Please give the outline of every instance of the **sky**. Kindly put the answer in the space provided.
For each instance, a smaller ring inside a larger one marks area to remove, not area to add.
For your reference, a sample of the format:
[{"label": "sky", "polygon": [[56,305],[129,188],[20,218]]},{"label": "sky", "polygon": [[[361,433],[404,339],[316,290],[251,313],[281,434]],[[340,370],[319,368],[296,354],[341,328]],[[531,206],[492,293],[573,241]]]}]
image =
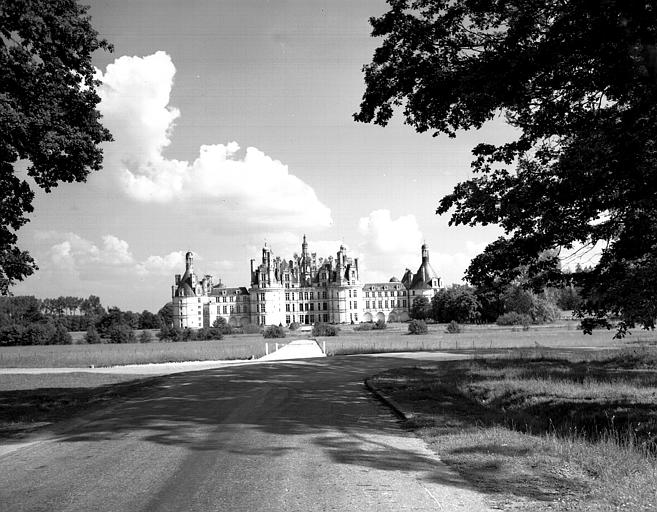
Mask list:
[{"label": "sky", "polygon": [[422,243],[428,243],[432,265],[445,284],[459,283],[470,260],[502,232],[496,227],[448,227],[449,216],[434,215],[439,200],[470,175],[471,149],[479,142],[501,143],[514,134],[501,118],[493,120],[478,131],[459,132],[456,138],[417,133],[398,116],[386,127],[353,122],[364,91],[363,70],[380,41],[370,36],[369,18],[387,11],[384,0],[233,0],[130,0],[87,0],[95,29],[114,45],[114,52],[93,54],[100,86],[102,123],[112,132],[115,141],[104,144],[104,169],[91,174],[86,183],[62,184],[49,194],[38,190],[30,223],[18,231],[20,248],[30,251],[40,270],[12,289],[13,293],[44,297],[98,295],[105,306],[156,311],[170,299],[175,273],[184,273],[184,253],[193,251],[197,274],[209,274],[229,286],[249,286],[250,258],[260,259],[263,243],[286,260],[300,250],[304,233],[311,251],[322,257],[334,256],[342,243],[358,259],[362,282],[386,281],[420,265]]}]

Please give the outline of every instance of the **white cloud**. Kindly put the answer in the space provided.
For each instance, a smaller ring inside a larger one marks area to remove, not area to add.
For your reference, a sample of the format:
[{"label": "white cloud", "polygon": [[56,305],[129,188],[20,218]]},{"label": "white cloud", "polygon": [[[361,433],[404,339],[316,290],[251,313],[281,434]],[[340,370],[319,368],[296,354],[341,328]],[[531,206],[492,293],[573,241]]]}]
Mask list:
[{"label": "white cloud", "polygon": [[221,215],[222,220],[239,220],[241,224],[268,228],[283,226],[292,229],[327,227],[332,223],[330,209],[321,203],[312,187],[294,175],[290,174],[287,166],[253,147],[247,147],[242,157],[238,143],[201,145],[198,157],[192,162],[170,159],[163,156],[163,150],[170,144],[175,120],[181,113],[168,105],[176,70],[169,56],[161,51],[146,57],[121,57],[108,66],[105,73],[98,71],[98,77],[102,82],[99,92],[101,99],[99,108],[103,116],[103,122],[114,135],[115,142],[106,146],[105,169],[115,177],[126,195],[139,202],[182,203],[201,207],[201,211],[216,218]]},{"label": "white cloud", "polygon": [[410,214],[393,219],[389,210],[382,209],[373,211],[367,217],[359,218],[358,229],[362,239],[359,245],[359,251],[364,254],[361,276],[370,281],[386,281],[393,276],[401,278],[406,267],[414,270],[419,265],[423,240],[423,236],[415,216]]},{"label": "white cloud", "polygon": [[437,251],[430,251],[430,259],[432,266],[441,278],[444,286],[448,286],[455,283],[462,283],[464,274],[472,259],[483,251],[488,243],[476,243],[471,241],[467,241],[463,250],[452,253]]},{"label": "white cloud", "polygon": [[[110,234],[101,237],[101,243],[97,244],[74,233],[62,233],[54,231],[37,233],[36,240],[48,243],[46,263],[41,263],[42,270],[54,272],[67,272],[71,275],[84,280],[101,281],[108,278],[108,275],[116,276],[121,275],[126,277],[137,276],[141,278],[155,276],[166,276],[170,279],[176,273],[184,272],[185,260],[183,251],[178,251],[163,255],[151,255],[141,260],[137,260],[132,254],[128,242]],[[128,281],[122,280],[123,285]]]},{"label": "white cloud", "polygon": [[185,266],[185,257],[183,251],[176,251],[163,256],[155,255],[150,256],[135,265],[135,270],[138,275],[142,276],[146,276],[155,274],[168,276],[170,277],[177,273],[183,273]]}]

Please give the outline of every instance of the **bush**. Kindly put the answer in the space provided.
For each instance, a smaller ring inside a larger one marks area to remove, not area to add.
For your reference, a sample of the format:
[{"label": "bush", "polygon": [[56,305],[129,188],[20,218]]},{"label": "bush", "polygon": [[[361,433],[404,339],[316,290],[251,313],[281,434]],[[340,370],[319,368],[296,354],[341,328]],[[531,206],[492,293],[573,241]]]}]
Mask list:
[{"label": "bush", "polygon": [[272,325],[273,326],[268,326],[264,329],[263,334],[263,338],[285,338],[286,334],[285,335],[285,330],[282,326],[278,326]]},{"label": "bush", "polygon": [[23,328],[20,343],[22,345],[43,345],[52,344],[51,340],[55,337],[55,326],[51,323],[32,323]]},{"label": "bush", "polygon": [[497,318],[496,323],[499,326],[513,326],[517,325],[528,326],[531,324],[532,320],[530,316],[526,314],[521,314],[514,311],[510,311],[501,315]]},{"label": "bush", "polygon": [[292,322],[291,324],[290,322],[289,329],[290,331],[294,331],[298,330],[301,324],[297,322]]},{"label": "bush", "polygon": [[258,334],[262,332],[262,330],[260,326],[256,324],[247,324],[242,327],[242,332],[245,334]]},{"label": "bush", "polygon": [[110,327],[108,332],[108,336],[110,343],[122,344],[127,343],[136,343],[136,338],[133,329],[129,325],[123,324],[115,324]]},{"label": "bush", "polygon": [[158,333],[157,336],[160,341],[166,341],[175,342],[182,341],[182,329],[164,324],[163,324]]},{"label": "bush", "polygon": [[385,330],[387,327],[385,320],[380,319],[373,325],[373,329],[378,330]]},{"label": "bush", "polygon": [[369,331],[374,329],[374,324],[371,322],[366,322],[355,326],[353,331]]},{"label": "bush", "polygon": [[85,343],[92,344],[100,344],[102,341],[100,336],[98,332],[93,325],[88,328],[84,337],[84,339]]},{"label": "bush", "polygon": [[212,333],[219,333],[220,337],[218,338],[210,338],[213,339],[221,339],[221,334],[232,334],[234,331],[233,327],[227,322],[225,318],[221,317],[217,317],[212,325]]},{"label": "bush", "polygon": [[333,325],[325,323],[315,323],[313,327],[312,334],[314,336],[338,336],[339,328]]},{"label": "bush", "polygon": [[150,343],[153,341],[153,337],[150,331],[146,330],[143,330],[140,335],[138,339],[139,343]]},{"label": "bush", "polygon": [[459,333],[461,332],[461,328],[459,324],[454,320],[452,320],[447,326],[446,332],[452,334]]},{"label": "bush", "polygon": [[419,335],[428,333],[428,328],[426,323],[422,320],[414,319],[409,322],[408,329],[409,334]]}]

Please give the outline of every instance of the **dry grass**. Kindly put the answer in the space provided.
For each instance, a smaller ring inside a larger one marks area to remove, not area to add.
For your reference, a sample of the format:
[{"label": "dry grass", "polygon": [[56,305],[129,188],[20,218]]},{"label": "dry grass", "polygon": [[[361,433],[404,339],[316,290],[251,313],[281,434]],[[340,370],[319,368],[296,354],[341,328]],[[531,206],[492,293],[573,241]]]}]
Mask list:
[{"label": "dry grass", "polygon": [[505,509],[524,510],[655,510],[657,506],[657,467],[656,452],[657,412],[654,407],[657,390],[657,371],[648,364],[657,354],[655,349],[642,349],[644,370],[627,369],[617,362],[627,360],[624,353],[605,358],[584,353],[571,355],[566,359],[540,357],[517,359],[508,358],[439,363],[420,367],[392,370],[377,376],[375,383],[414,415],[408,426],[416,429],[434,448],[445,462],[455,467],[471,483],[494,497],[495,505]]},{"label": "dry grass", "polygon": [[[474,357],[481,357],[489,353],[507,349],[512,356],[531,357],[538,351],[544,351],[544,347],[550,347],[554,350],[570,350],[575,347],[606,348],[653,342],[657,339],[655,334],[640,331],[620,342],[612,340],[612,331],[594,331],[593,336],[584,336],[573,321],[558,326],[545,326],[533,327],[527,331],[507,327],[487,326],[464,326],[461,334],[447,334],[445,325],[429,325],[429,334],[416,336],[407,334],[407,324],[389,324],[385,330],[362,332],[354,331],[351,325],[342,326],[338,337],[319,337],[320,346],[325,341],[328,355],[413,351],[455,351],[472,353]],[[230,335],[219,341],[198,341],[174,343],[159,343],[114,345],[110,344],[94,345],[82,344],[59,346],[0,347],[0,368],[21,367],[101,367],[130,364],[238,359],[246,359],[252,356],[259,357],[265,353],[265,341],[260,334],[245,335]],[[288,332],[282,343],[294,339],[311,337],[310,333]]]},{"label": "dry grass", "polygon": [[78,345],[5,347],[0,348],[0,367],[6,368],[19,367],[90,367],[88,366],[105,367],[117,365],[193,361],[246,359],[252,356],[258,357],[264,355],[265,349],[264,341],[261,335],[237,335],[226,337],[222,340],[196,341],[173,343]]}]

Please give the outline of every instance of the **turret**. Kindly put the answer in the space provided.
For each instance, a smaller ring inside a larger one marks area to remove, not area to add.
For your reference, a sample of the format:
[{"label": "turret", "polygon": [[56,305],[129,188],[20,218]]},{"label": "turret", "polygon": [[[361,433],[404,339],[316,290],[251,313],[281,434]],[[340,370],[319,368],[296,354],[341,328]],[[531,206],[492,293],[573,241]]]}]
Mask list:
[{"label": "turret", "polygon": [[429,261],[429,253],[427,243],[423,244],[421,248],[422,250],[422,263],[428,263]]}]

